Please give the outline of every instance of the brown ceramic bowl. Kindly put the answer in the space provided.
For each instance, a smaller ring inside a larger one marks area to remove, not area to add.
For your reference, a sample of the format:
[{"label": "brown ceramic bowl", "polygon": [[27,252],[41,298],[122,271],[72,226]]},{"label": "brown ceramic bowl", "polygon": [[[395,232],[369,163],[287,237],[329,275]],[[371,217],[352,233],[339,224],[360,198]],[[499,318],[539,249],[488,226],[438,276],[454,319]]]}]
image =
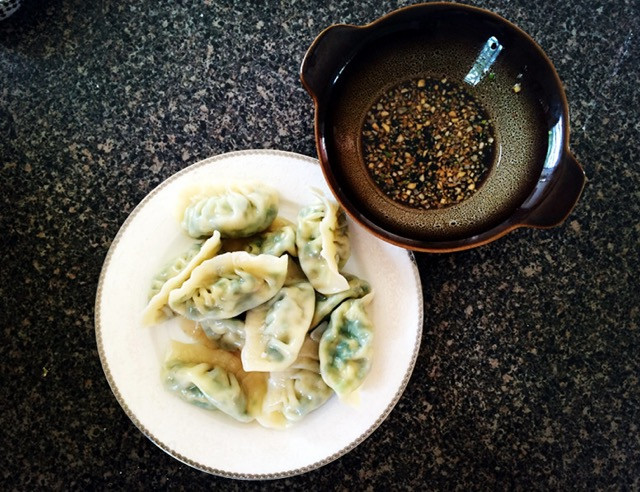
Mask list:
[{"label": "brown ceramic bowl", "polygon": [[[379,237],[400,246],[424,252],[443,252],[467,249],[487,243],[518,227],[551,227],[560,224],[575,206],[585,182],[583,170],[568,149],[569,121],[567,100],[555,69],[540,47],[524,32],[498,15],[478,8],[448,3],[431,3],[408,7],[393,12],[366,26],[334,25],[321,32],[309,49],[301,66],[301,81],[315,103],[315,134],[318,154],[326,178],[336,197],[350,216]],[[378,187],[367,170],[363,153],[362,134],[366,113],[387,89],[401,82],[420,77],[449,80],[464,87],[480,104],[489,115],[495,140],[489,173],[473,195],[457,204],[437,209],[419,209],[394,201]]]}]

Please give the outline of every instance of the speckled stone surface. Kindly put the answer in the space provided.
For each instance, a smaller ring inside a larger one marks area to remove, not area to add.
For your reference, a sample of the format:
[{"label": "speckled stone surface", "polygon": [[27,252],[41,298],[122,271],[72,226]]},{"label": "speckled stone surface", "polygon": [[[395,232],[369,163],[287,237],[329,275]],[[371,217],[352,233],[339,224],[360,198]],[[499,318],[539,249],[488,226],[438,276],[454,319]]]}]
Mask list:
[{"label": "speckled stone surface", "polygon": [[[181,464],[156,447],[129,420],[110,391],[97,353],[93,320],[94,299],[102,262],[116,233],[130,211],[154,186],[184,167],[210,155],[247,148],[276,148],[315,156],[312,106],[296,75],[303,55],[316,35],[332,22],[366,23],[406,2],[363,1],[234,3],[211,0],[133,2],[60,0],[30,3],[0,26],[0,309],[1,488],[144,489],[155,487],[201,490],[258,488],[261,484],[214,477]],[[424,287],[425,320],[423,341],[415,371],[400,402],[380,428],[351,453],[317,471],[267,484],[280,489],[428,488],[433,489],[640,489],[640,280],[640,175],[637,171],[640,97],[640,15],[637,1],[500,1],[477,2],[497,12],[532,34],[553,60],[569,94],[573,149],[590,179],[580,202],[565,224],[552,230],[519,230],[483,248],[456,254],[417,256]]]}]

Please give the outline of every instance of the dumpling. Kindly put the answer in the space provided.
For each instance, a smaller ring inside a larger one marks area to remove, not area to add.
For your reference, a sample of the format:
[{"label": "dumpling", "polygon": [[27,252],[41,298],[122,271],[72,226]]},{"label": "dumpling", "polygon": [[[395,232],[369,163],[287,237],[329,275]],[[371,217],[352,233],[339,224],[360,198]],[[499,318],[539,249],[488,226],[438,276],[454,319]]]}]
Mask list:
[{"label": "dumpling", "polygon": [[178,275],[189,263],[192,258],[196,256],[201,249],[204,242],[202,241],[195,241],[186,251],[174,258],[159,272],[156,275],[152,280],[148,298],[149,300],[155,296],[159,292],[166,281]]},{"label": "dumpling", "polygon": [[[152,282],[152,293],[156,292],[151,298],[142,314],[142,322],[146,325],[150,325],[161,322],[172,314],[170,310],[166,307],[169,297],[171,291],[181,286],[189,277],[193,270],[206,260],[215,256],[221,247],[220,234],[216,232],[200,246],[193,246],[185,253],[177,258],[158,275]],[[193,250],[198,247],[197,251]]]},{"label": "dumpling", "polygon": [[345,274],[345,278],[348,280],[349,288],[341,292],[335,294],[327,295],[316,293],[316,298],[314,316],[311,323],[311,328],[315,328],[343,301],[350,298],[360,298],[372,291],[369,283],[353,275]]},{"label": "dumpling", "polygon": [[[203,330],[203,324],[181,317],[180,327],[185,334],[196,342],[195,344],[185,344],[173,341],[173,354],[179,353],[179,357],[194,362],[204,361],[222,363],[222,367],[232,371],[247,390],[247,394],[249,405],[261,405],[261,397],[260,382],[264,377],[264,373],[248,372],[243,371],[238,347],[232,344],[237,344],[240,338],[244,344],[244,336],[243,321],[238,318],[228,320],[210,321],[210,323],[220,323],[228,328],[228,332],[216,339],[216,336],[212,337]],[[237,329],[238,333],[232,333],[232,329]],[[202,322],[207,323],[208,319]]]},{"label": "dumpling", "polygon": [[232,318],[269,300],[280,290],[286,278],[288,261],[288,256],[254,255],[244,252],[233,252],[223,254],[206,261],[193,270],[189,279],[179,288],[172,291],[169,296],[169,306],[176,312],[192,320],[201,321],[205,319],[215,320]]},{"label": "dumpling", "polygon": [[237,251],[245,251],[252,254],[267,254],[278,256],[287,253],[293,256],[297,256],[297,251],[295,241],[296,236],[295,225],[286,219],[278,216],[265,231],[247,238],[236,238],[224,240],[222,248],[224,252]]},{"label": "dumpling", "polygon": [[238,356],[223,350],[212,349],[199,344],[188,344],[172,341],[163,369],[163,379],[167,388],[188,402],[210,410],[219,410],[242,422],[249,422],[260,412],[266,391],[266,375],[259,373],[248,373],[243,370]]},{"label": "dumpling", "polygon": [[266,391],[262,405],[261,412],[256,415],[256,419],[261,425],[271,428],[285,428],[296,422],[300,421],[304,416],[324,404],[332,396],[332,390],[325,383],[319,373],[318,352],[318,344],[307,337],[295,362],[285,371],[269,373]]},{"label": "dumpling", "polygon": [[315,302],[315,296],[313,288],[310,283],[305,281],[283,287],[271,300],[247,312],[245,323],[245,343],[242,349],[241,355],[243,366],[246,371],[281,371],[290,366],[296,359],[310,325],[313,314]]},{"label": "dumpling", "polygon": [[296,240],[300,265],[314,288],[319,292],[326,295],[343,291],[349,288],[348,280],[340,273],[350,255],[350,246],[347,221],[343,210],[335,203],[330,201],[320,193],[315,193],[321,199],[319,203],[302,208],[299,212],[298,217]]},{"label": "dumpling", "polygon": [[219,183],[199,184],[183,190],[178,210],[182,220],[182,226],[189,236],[197,238],[211,235],[215,230],[219,231],[223,238],[247,237],[265,230],[273,221],[277,214],[279,205],[279,195],[275,189],[260,182],[246,181],[228,181]]},{"label": "dumpling", "polygon": [[244,346],[245,336],[244,321],[238,318],[226,319],[217,320],[205,319],[199,322],[203,331],[209,339],[215,341],[218,346],[225,350],[239,350]]},{"label": "dumpling", "polygon": [[238,381],[236,376],[219,367],[213,367],[206,363],[194,364],[187,364],[179,362],[175,362],[166,367],[164,378],[166,387],[186,401],[193,404],[209,410],[219,410],[241,422],[249,422],[254,419],[247,410],[247,398]]},{"label": "dumpling", "polygon": [[326,384],[330,387],[341,397],[348,395],[360,386],[370,370],[371,366],[373,335],[373,325],[366,311],[367,307],[371,301],[373,293],[369,293],[363,298],[344,301],[331,315],[329,324],[320,341],[319,352],[321,375]]}]

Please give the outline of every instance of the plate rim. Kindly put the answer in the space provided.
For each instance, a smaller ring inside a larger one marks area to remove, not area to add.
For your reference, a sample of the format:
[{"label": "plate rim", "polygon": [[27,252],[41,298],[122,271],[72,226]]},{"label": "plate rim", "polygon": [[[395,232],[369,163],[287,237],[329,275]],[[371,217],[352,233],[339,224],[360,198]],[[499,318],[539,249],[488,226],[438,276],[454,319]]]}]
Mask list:
[{"label": "plate rim", "polygon": [[179,461],[196,469],[219,477],[244,480],[273,480],[301,475],[327,465],[350,452],[370,436],[387,418],[402,396],[413,372],[421,344],[424,318],[424,300],[422,292],[422,285],[414,253],[405,249],[411,264],[418,293],[418,323],[415,342],[407,370],[392,399],[375,421],[355,439],[333,454],[306,466],[273,473],[242,473],[225,471],[195,461],[177,452],[154,436],[152,432],[141,423],[125,401],[113,378],[104,350],[101,316],[103,285],[107,271],[119,242],[135,217],[156,194],[183,175],[220,160],[241,155],[270,155],[298,159],[320,167],[319,161],[314,158],[294,152],[271,149],[249,149],[222,153],[198,161],[174,173],[159,184],[141,200],[123,222],[112,241],[104,259],[98,282],[94,307],[94,328],[98,352],[102,368],[111,390],[120,406],[131,421],[149,440],[163,451]]}]

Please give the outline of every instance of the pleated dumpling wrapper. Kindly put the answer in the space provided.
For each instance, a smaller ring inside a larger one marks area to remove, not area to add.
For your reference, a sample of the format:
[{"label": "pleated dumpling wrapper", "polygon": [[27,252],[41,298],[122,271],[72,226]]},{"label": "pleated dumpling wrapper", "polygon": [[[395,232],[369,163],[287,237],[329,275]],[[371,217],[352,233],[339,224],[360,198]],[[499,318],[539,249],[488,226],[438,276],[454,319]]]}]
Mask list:
[{"label": "pleated dumpling wrapper", "polygon": [[[193,247],[172,261],[157,277],[167,277],[155,294],[151,298],[142,315],[142,322],[146,325],[152,325],[160,322],[172,315],[171,310],[167,308],[170,292],[180,287],[189,277],[194,270],[205,261],[215,256],[220,249],[221,245],[220,234],[215,232],[212,237],[203,242],[195,254]],[[152,285],[152,292],[157,289],[159,283],[156,277]]]},{"label": "pleated dumpling wrapper", "polygon": [[247,237],[265,230],[269,227],[277,215],[279,206],[279,194],[275,189],[261,182],[249,181],[229,181],[209,183],[197,183],[183,189],[179,197],[178,214],[181,219],[183,228],[189,236],[196,238],[212,235],[214,231],[218,231],[222,238],[230,238]]},{"label": "pleated dumpling wrapper", "polygon": [[288,256],[254,255],[244,252],[230,252],[215,257],[204,262],[193,270],[189,279],[179,288],[172,291],[169,296],[169,307],[177,313],[191,320],[200,321],[206,319],[225,319],[232,318],[269,300],[278,292],[283,285],[287,274]]}]

